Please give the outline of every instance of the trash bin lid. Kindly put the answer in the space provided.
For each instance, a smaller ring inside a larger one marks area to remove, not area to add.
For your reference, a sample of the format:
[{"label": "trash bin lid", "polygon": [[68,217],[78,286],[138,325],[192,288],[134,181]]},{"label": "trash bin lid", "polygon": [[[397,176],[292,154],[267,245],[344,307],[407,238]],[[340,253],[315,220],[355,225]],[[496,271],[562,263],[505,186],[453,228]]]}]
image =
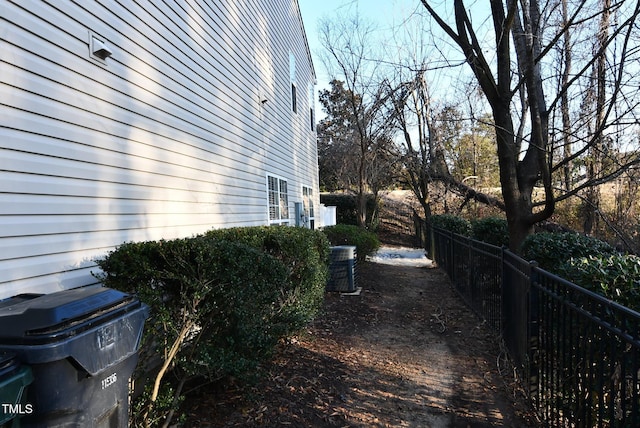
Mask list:
[{"label": "trash bin lid", "polygon": [[[39,341],[46,340],[59,340],[61,335],[73,335],[84,326],[89,327],[93,319],[100,318],[104,323],[104,315],[113,312],[118,306],[125,306],[137,300],[132,295],[98,285],[62,291],[49,294],[17,296],[4,302],[0,308],[0,342],[5,343],[21,342],[30,338],[40,337]],[[11,304],[12,299],[16,304]]]}]

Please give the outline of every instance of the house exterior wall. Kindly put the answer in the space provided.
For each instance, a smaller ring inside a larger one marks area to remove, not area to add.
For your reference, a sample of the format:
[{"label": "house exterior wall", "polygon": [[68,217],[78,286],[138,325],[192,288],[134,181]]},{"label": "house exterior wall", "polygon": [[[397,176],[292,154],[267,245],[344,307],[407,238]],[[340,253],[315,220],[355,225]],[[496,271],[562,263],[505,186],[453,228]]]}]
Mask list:
[{"label": "house exterior wall", "polygon": [[[52,2],[1,2],[0,11],[0,299],[27,292],[45,293],[96,283],[90,272],[97,270],[93,261],[123,242],[187,237],[214,228],[268,224],[267,175],[275,175],[287,181],[289,210],[293,218],[294,204],[303,200],[302,186],[315,188],[315,205],[319,206],[316,137],[310,125],[308,88],[316,80],[296,0],[181,0],[121,2],[100,0]],[[113,54],[103,61],[90,53],[91,35],[104,43]],[[290,55],[294,57],[298,113],[293,113],[291,99]]]}]

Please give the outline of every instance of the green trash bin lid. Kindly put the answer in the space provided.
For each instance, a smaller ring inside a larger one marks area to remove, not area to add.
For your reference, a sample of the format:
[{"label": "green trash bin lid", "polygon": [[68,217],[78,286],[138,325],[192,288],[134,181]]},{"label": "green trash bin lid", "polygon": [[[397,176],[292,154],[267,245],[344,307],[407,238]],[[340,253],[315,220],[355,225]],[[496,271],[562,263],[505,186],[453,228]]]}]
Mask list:
[{"label": "green trash bin lid", "polygon": [[31,370],[28,366],[22,366],[16,358],[15,354],[8,352],[0,352],[0,403],[4,404],[0,410],[0,425],[12,420],[17,415],[14,413],[5,413],[5,405],[16,405],[22,403],[26,388],[33,380],[33,376]]}]

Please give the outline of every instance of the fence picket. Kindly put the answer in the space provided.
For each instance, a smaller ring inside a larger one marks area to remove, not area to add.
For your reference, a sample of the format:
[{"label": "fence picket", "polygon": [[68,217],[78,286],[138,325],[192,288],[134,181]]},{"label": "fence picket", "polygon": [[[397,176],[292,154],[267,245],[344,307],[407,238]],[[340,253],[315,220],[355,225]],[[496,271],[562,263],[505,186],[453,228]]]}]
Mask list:
[{"label": "fence picket", "polygon": [[532,405],[548,427],[607,427],[634,428],[640,426],[640,314],[539,268],[535,262],[528,262],[508,250],[477,241],[433,227],[414,216],[419,237],[432,260],[447,273],[454,287],[472,310],[486,321],[502,338],[510,356],[517,368]]}]

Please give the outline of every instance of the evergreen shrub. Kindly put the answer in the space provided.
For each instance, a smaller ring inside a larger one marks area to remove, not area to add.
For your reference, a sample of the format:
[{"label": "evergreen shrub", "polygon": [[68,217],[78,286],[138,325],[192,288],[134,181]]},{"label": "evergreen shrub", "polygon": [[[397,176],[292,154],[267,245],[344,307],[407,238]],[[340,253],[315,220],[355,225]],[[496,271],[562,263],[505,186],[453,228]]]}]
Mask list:
[{"label": "evergreen shrub", "polygon": [[471,222],[472,234],[472,238],[484,242],[500,247],[509,245],[509,236],[508,227],[506,219],[495,217],[488,217],[480,219],[474,220]]},{"label": "evergreen shrub", "polygon": [[429,217],[428,221],[435,227],[439,228],[464,236],[470,237],[472,233],[471,223],[465,219],[454,215],[448,214],[441,214],[439,215],[433,215]]},{"label": "evergreen shrub", "polygon": [[607,243],[598,239],[577,233],[565,233],[543,232],[529,235],[524,241],[521,247],[521,254],[524,259],[536,261],[541,268],[555,274],[559,274],[563,265],[573,258],[579,258],[591,256],[610,255],[615,254],[615,249]]},{"label": "evergreen shrub", "polygon": [[329,243],[324,233],[318,230],[295,227],[276,227],[259,226],[255,227],[242,227],[211,230],[204,235],[213,240],[227,240],[244,244],[265,252],[279,260],[286,266],[288,278],[287,287],[280,291],[283,295],[283,306],[280,310],[283,317],[287,318],[290,333],[294,332],[303,327],[316,316],[324,300],[324,293],[328,276],[329,250]]},{"label": "evergreen shrub", "polygon": [[140,352],[139,377],[145,384],[145,392],[132,403],[134,413],[133,426],[155,426],[169,421],[183,397],[182,393],[185,382],[195,378],[214,380],[229,376],[246,377],[252,374],[259,363],[271,355],[278,341],[298,330],[313,318],[322,304],[327,275],[329,245],[324,233],[300,228],[278,227],[255,227],[217,230],[192,238],[126,243],[96,262],[103,272],[95,274],[105,286],[135,294],[152,309],[146,324]]},{"label": "evergreen shrub", "polygon": [[336,246],[347,245],[356,247],[357,261],[364,261],[366,257],[374,254],[380,246],[380,242],[376,234],[362,228],[351,225],[340,224],[324,228],[323,230],[332,246]]},{"label": "evergreen shrub", "polygon": [[561,276],[574,283],[604,296],[640,313],[640,257],[633,255],[612,254],[614,255],[592,255],[585,257],[572,259],[561,268]]}]

